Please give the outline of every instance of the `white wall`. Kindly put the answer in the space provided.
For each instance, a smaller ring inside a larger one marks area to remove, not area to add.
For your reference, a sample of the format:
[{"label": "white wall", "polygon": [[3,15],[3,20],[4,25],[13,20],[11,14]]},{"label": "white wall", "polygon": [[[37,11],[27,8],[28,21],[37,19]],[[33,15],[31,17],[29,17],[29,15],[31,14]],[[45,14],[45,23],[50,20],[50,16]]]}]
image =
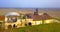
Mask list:
[{"label": "white wall", "polygon": [[55,20],[53,19],[47,19],[49,20],[44,20],[44,24],[51,23]]},{"label": "white wall", "polygon": [[42,23],[41,19],[40,21],[34,21],[33,20],[32,25],[37,25],[42,24]]}]

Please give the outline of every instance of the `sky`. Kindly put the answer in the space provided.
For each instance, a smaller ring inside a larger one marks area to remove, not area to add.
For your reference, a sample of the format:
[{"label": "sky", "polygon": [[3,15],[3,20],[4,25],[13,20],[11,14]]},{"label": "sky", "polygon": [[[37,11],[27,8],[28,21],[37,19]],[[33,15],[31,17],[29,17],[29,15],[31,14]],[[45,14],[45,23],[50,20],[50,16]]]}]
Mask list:
[{"label": "sky", "polygon": [[3,7],[12,8],[10,7],[15,8],[60,8],[60,0],[0,0],[0,7]]}]

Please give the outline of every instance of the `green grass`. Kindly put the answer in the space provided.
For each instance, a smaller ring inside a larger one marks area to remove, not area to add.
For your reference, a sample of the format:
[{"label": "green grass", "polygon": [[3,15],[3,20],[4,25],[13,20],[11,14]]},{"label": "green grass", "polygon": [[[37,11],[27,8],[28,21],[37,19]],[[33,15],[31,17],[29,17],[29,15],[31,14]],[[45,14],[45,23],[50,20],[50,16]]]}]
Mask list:
[{"label": "green grass", "polygon": [[[10,30],[7,30],[7,32],[60,32],[60,23],[51,23],[49,24],[43,24],[32,26],[23,27],[19,28],[14,28]],[[3,29],[3,31],[4,31],[4,30]]]},{"label": "green grass", "polygon": [[12,29],[12,32],[60,32],[60,24],[56,23],[52,23],[54,24],[43,24],[35,26],[29,26],[22,28],[18,28]]}]

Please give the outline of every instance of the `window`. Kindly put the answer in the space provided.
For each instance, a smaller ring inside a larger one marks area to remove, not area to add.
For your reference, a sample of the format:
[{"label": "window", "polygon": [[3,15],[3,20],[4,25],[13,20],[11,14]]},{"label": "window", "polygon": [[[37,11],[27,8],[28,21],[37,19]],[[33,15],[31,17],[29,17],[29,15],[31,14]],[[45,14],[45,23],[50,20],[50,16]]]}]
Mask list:
[{"label": "window", "polygon": [[10,17],[9,19],[8,17],[8,22],[16,22],[17,21],[17,17]]}]

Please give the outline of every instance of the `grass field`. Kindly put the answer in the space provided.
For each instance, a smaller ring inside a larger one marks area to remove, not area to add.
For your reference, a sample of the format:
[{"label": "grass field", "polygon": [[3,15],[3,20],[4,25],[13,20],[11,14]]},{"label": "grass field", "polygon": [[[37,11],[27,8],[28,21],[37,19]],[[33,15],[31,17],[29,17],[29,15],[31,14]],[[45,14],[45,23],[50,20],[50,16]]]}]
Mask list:
[{"label": "grass field", "polygon": [[0,32],[60,32],[60,23],[51,23],[49,24],[42,24],[33,26],[29,26],[18,28],[14,28],[5,30],[1,28],[1,25],[0,28]]},{"label": "grass field", "polygon": [[9,31],[12,32],[60,32],[60,23],[53,23],[49,24],[42,24],[35,26],[29,26],[21,28],[14,28],[8,31],[9,32]]},{"label": "grass field", "polygon": [[[60,23],[51,23],[49,24],[43,24],[32,26],[30,26],[18,28],[9,29],[5,31],[3,30],[5,32],[60,32]],[[0,30],[0,32],[2,32],[2,30]]]}]

